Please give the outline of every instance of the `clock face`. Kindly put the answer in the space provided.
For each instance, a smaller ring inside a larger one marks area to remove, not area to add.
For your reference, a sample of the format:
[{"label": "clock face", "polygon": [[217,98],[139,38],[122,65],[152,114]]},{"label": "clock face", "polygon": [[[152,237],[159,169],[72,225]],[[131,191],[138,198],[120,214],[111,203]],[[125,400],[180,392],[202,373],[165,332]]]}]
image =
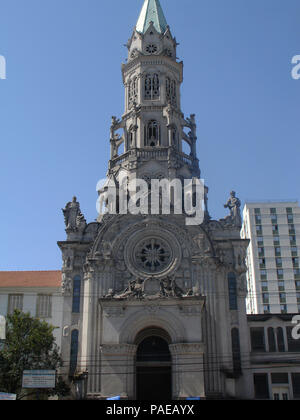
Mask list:
[{"label": "clock face", "polygon": [[157,52],[158,48],[156,44],[148,44],[146,47],[146,52],[150,54],[155,54]]}]

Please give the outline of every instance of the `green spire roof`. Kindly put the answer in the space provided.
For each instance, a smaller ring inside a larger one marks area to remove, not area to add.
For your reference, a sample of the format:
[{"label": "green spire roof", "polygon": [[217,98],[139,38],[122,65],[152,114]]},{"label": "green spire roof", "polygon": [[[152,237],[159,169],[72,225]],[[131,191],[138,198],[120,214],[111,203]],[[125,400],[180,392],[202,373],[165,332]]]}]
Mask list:
[{"label": "green spire roof", "polygon": [[136,26],[136,30],[141,33],[145,33],[149,27],[151,21],[152,21],[156,30],[160,33],[164,33],[166,30],[168,25],[166,20],[159,0],[145,0],[143,7],[141,12]]}]

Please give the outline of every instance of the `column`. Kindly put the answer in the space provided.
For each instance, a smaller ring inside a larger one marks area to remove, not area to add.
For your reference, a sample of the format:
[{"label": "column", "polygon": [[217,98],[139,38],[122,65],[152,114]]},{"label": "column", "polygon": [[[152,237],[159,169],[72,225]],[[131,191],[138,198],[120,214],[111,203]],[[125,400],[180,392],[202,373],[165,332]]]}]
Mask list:
[{"label": "column", "polygon": [[204,347],[203,343],[179,343],[170,345],[169,348],[172,355],[173,398],[174,399],[185,399],[188,397],[196,397],[205,398],[204,373]]},{"label": "column", "polygon": [[137,348],[137,345],[121,344],[116,344],[108,345],[105,344],[100,347],[101,351],[101,396],[105,399],[114,396],[120,396],[126,399],[135,399],[135,356]]}]

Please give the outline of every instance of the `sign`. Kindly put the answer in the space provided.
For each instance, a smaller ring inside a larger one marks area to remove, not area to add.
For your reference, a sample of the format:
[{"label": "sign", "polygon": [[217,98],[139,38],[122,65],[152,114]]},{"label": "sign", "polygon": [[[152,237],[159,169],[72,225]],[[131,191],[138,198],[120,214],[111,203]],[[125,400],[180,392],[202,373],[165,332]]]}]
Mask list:
[{"label": "sign", "polygon": [[55,388],[56,376],[56,371],[54,370],[29,370],[23,372],[23,378],[22,387],[26,389],[50,389]]},{"label": "sign", "polygon": [[16,396],[17,398],[16,394],[0,393],[0,401],[3,400],[16,400]]},{"label": "sign", "polygon": [[6,338],[6,320],[4,316],[0,315],[0,340],[5,340]]}]

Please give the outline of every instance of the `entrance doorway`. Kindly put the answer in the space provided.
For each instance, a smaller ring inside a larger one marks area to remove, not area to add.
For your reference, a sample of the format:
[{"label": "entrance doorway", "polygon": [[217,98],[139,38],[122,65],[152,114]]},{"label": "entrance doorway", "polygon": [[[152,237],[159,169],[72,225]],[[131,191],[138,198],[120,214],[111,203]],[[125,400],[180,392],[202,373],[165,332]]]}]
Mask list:
[{"label": "entrance doorway", "polygon": [[172,400],[172,365],[171,354],[169,350],[169,342],[167,334],[163,331],[162,335],[161,330],[152,329],[147,331],[152,334],[150,335],[143,331],[139,341],[136,358],[136,390],[137,400],[143,401],[156,400]]}]

